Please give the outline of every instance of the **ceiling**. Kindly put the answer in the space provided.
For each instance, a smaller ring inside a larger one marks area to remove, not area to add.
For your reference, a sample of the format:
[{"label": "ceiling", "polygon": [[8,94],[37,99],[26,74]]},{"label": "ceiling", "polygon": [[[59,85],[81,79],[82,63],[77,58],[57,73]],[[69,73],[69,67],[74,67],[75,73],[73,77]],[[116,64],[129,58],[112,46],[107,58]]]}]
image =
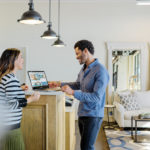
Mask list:
[{"label": "ceiling", "polygon": [[[136,2],[136,0],[62,0],[60,1],[69,2]],[[0,0],[0,2],[29,2],[29,0]],[[44,2],[48,2],[48,0],[34,0],[32,1]],[[59,1],[57,0],[51,0],[54,1]]]}]

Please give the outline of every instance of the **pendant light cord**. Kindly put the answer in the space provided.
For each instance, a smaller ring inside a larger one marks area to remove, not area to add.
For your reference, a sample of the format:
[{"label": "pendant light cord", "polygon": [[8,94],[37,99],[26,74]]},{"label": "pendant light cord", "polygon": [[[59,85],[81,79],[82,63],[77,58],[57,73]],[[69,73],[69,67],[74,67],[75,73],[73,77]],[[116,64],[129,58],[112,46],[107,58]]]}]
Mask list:
[{"label": "pendant light cord", "polygon": [[51,0],[49,0],[49,24],[51,24]]},{"label": "pendant light cord", "polygon": [[34,8],[33,4],[33,0],[30,0],[28,4],[29,6],[29,10],[33,10]]},{"label": "pendant light cord", "polygon": [[58,38],[60,35],[60,0],[58,0]]}]

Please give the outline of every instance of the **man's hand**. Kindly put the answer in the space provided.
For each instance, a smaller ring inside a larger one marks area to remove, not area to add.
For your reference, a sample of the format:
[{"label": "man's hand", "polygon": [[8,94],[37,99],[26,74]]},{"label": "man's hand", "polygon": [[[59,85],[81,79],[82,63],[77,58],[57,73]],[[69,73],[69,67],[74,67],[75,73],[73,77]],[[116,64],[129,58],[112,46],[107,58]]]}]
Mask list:
[{"label": "man's hand", "polygon": [[61,90],[67,94],[72,95],[74,95],[74,90],[73,90],[67,85],[66,85],[62,87],[61,86]]},{"label": "man's hand", "polygon": [[50,81],[49,83],[48,81],[49,87],[49,88],[53,88],[60,87],[61,86],[61,82],[59,81]]}]

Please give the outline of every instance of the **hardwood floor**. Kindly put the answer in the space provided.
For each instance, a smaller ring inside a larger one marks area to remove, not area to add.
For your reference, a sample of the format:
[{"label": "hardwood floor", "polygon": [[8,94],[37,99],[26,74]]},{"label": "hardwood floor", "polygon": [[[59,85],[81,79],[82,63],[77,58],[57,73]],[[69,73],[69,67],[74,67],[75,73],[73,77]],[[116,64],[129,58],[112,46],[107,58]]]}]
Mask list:
[{"label": "hardwood floor", "polygon": [[[97,138],[95,146],[95,150],[109,150],[109,148],[106,137],[105,133],[103,129],[103,127],[104,123],[103,123],[100,130],[99,134]],[[80,150],[80,138],[78,126],[78,125],[76,120],[76,149],[74,150]]]}]

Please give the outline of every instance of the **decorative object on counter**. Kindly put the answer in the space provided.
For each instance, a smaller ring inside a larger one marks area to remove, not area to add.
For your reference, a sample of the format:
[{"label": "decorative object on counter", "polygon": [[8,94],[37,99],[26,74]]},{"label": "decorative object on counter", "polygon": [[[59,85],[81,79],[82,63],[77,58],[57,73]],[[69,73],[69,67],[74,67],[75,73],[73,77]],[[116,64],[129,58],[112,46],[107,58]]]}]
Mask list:
[{"label": "decorative object on counter", "polygon": [[28,4],[29,6],[29,10],[23,13],[23,16],[22,14],[21,19],[16,20],[20,23],[32,25],[41,24],[46,22],[42,19],[42,18],[40,14],[36,11],[34,9],[33,0],[30,0]]},{"label": "decorative object on counter", "polygon": [[56,33],[51,29],[52,25],[51,18],[51,0],[49,0],[49,20],[47,28],[48,26],[48,30],[45,31],[41,37],[45,39],[53,39],[57,38],[56,35]]},{"label": "decorative object on counter", "polygon": [[57,39],[52,45],[52,46],[57,47],[64,47],[65,45],[63,41],[61,40],[60,39],[60,0],[58,0],[58,34]]}]

